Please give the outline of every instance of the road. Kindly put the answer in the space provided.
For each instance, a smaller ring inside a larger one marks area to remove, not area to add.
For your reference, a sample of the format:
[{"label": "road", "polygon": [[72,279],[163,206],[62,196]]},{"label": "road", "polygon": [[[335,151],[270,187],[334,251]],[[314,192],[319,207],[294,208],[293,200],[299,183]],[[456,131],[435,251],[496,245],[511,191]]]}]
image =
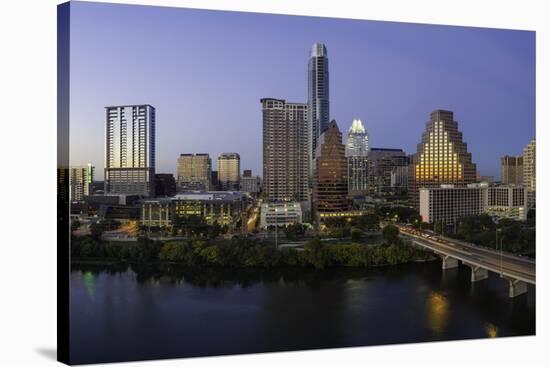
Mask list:
[{"label": "road", "polygon": [[511,254],[480,247],[469,243],[436,235],[432,232],[422,231],[410,226],[397,225],[402,236],[412,239],[416,244],[432,250],[436,253],[449,256],[468,264],[481,267],[504,276],[524,281],[531,284],[535,284],[536,278],[536,264],[535,260],[522,257]]}]

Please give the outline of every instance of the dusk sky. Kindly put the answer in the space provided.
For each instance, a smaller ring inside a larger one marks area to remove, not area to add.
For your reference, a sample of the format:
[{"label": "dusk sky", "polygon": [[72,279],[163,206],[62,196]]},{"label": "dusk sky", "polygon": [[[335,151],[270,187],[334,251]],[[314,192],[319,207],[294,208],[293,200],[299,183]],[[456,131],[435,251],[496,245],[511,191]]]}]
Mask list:
[{"label": "dusk sky", "polygon": [[518,155],[535,135],[535,32],[439,26],[386,22],[199,10],[177,8],[73,2],[71,10],[71,131],[71,165],[91,163],[96,166],[96,179],[103,179],[104,151],[105,106],[124,104],[152,104],[157,110],[157,173],[175,173],[179,153],[210,153],[215,170],[217,155],[222,152],[238,152],[241,157],[241,169],[252,169],[254,174],[262,173],[262,119],[260,99],[266,97],[280,98],[292,102],[307,102],[307,64],[312,44],[317,41],[325,43],[329,58],[331,119],[335,119],[345,136],[354,117],[360,118],[366,127],[372,147],[402,148],[409,154],[415,152],[431,110],[440,108],[452,110],[481,174],[500,177],[500,157],[505,154]]}]

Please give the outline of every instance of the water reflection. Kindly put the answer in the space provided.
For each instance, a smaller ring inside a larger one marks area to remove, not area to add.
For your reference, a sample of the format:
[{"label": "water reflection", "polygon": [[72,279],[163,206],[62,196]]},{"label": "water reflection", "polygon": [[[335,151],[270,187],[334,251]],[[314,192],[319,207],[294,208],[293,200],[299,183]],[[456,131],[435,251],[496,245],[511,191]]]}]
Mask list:
[{"label": "water reflection", "polygon": [[485,330],[488,338],[494,338],[498,336],[498,327],[491,323],[486,323],[485,326]]},{"label": "water reflection", "polygon": [[447,298],[438,292],[432,291],[429,295],[427,303],[428,323],[430,328],[434,333],[435,335],[439,336],[443,334],[448,323],[449,305]]},{"label": "water reflection", "polygon": [[94,300],[95,294],[94,276],[92,272],[88,271],[84,273],[84,284],[89,295],[92,301]]}]

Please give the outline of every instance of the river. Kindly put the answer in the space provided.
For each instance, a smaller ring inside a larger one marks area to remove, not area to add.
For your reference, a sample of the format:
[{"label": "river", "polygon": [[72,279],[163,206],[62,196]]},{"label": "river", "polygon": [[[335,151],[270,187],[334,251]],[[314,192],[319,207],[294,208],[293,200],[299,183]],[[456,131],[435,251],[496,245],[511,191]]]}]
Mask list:
[{"label": "river", "polygon": [[133,360],[170,358],[373,345],[526,335],[535,334],[535,289],[530,285],[528,294],[512,299],[507,298],[507,282],[492,273],[488,280],[470,284],[469,269],[464,267],[442,271],[440,261],[370,269],[331,269],[322,271],[294,269],[272,271],[211,269],[191,270],[174,265],[144,266],[74,264],[71,273],[71,359],[74,364]]}]

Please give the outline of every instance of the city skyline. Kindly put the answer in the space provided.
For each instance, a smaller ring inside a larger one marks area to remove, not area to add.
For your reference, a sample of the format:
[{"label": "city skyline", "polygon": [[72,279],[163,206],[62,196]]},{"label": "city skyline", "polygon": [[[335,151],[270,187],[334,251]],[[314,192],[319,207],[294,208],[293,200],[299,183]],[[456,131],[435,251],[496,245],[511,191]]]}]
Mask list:
[{"label": "city skyline", "polygon": [[[257,174],[262,171],[262,116],[257,101],[261,98],[280,98],[299,103],[307,103],[307,65],[311,46],[316,42],[325,43],[330,59],[331,115],[346,132],[354,117],[360,117],[369,133],[373,146],[402,149],[409,154],[414,152],[424,130],[428,112],[439,108],[453,110],[481,175],[499,176],[501,155],[520,155],[525,145],[535,137],[534,102],[534,32],[380,22],[206,11],[76,3],[72,15],[79,25],[71,34],[74,54],[71,66],[76,80],[71,90],[71,165],[84,165],[90,162],[97,168],[98,179],[103,179],[104,107],[113,104],[149,103],[157,108],[157,172],[175,173],[179,154],[187,152],[208,152],[214,159],[220,152],[240,152],[242,168],[250,168]],[[143,62],[132,56],[104,64],[98,46],[110,51],[136,32],[150,53],[138,53]],[[210,33],[203,35],[204,22],[217,22],[222,14],[226,32],[217,38]],[[190,35],[177,47],[161,42],[175,26],[178,35]],[[288,39],[273,36],[273,29],[285,24],[284,34],[299,27],[301,31]],[[425,51],[452,41],[454,45],[432,58]],[[269,70],[275,67],[282,71],[269,77],[258,73],[259,68]],[[196,57],[184,60],[184,49],[195,46]],[[147,34],[133,26],[144,22],[148,25]],[[242,32],[248,27],[257,28],[259,33],[254,35]],[[233,72],[220,75],[218,68],[221,64]],[[209,38],[209,46],[198,45],[203,36]],[[240,42],[227,42],[234,35],[240,36]],[[245,51],[250,44],[258,47],[251,53]],[[239,85],[239,91],[230,90],[228,85]],[[263,36],[269,37],[264,42],[254,43]],[[216,54],[232,55],[217,59]],[[135,82],[149,87],[137,88]],[[110,82],[117,88],[105,88]],[[219,108],[208,107],[215,102]],[[498,140],[491,136],[498,132]]]}]

